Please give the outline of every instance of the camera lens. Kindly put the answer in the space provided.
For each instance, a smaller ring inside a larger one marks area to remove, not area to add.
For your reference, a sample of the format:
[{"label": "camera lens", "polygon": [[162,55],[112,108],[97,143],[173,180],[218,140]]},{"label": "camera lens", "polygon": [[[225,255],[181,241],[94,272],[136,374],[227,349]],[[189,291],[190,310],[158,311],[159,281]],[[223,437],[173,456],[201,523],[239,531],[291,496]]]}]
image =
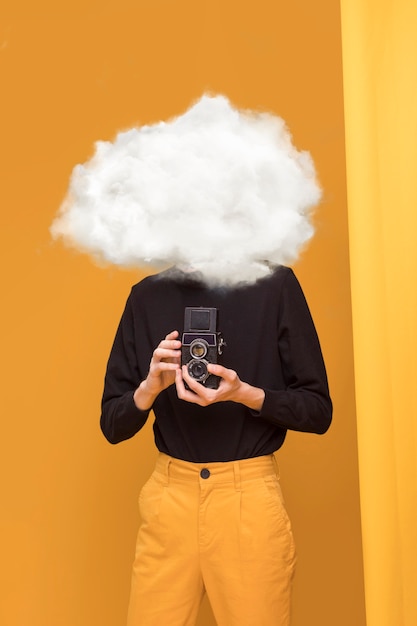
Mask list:
[{"label": "camera lens", "polygon": [[198,359],[202,359],[207,353],[207,343],[199,339],[197,339],[192,342],[190,346],[190,353],[194,358]]},{"label": "camera lens", "polygon": [[188,365],[188,372],[191,377],[192,378],[200,382],[205,380],[209,375],[207,367],[206,361],[198,360],[191,360]]}]

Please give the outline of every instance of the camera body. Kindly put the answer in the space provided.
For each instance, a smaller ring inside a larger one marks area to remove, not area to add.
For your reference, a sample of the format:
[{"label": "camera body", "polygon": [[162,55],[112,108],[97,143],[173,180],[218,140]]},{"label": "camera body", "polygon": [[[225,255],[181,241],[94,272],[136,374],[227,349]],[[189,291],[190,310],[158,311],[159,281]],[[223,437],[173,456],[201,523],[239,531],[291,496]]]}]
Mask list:
[{"label": "camera body", "polygon": [[215,308],[193,307],[186,307],[184,314],[184,331],[182,336],[181,359],[181,364],[187,366],[187,370],[191,378],[208,388],[217,389],[220,381],[219,377],[209,373],[207,367],[208,364],[215,364],[219,362],[219,357],[222,353],[225,344],[220,332],[217,329],[217,318],[218,310]]}]

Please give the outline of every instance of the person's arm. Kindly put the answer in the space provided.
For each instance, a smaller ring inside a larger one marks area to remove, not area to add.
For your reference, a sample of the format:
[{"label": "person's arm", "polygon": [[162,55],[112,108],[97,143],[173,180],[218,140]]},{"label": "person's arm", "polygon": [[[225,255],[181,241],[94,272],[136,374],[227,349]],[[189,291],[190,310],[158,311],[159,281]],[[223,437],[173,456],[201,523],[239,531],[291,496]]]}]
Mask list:
[{"label": "person's arm", "polygon": [[146,375],[139,371],[135,342],[134,323],[131,298],[129,298],[118,328],[107,366],[102,403],[102,410],[100,423],[103,434],[110,443],[118,443],[135,435],[145,424],[154,401],[161,391],[173,383],[175,379],[175,370],[179,367],[180,355],[180,343],[177,339],[178,332],[174,331],[167,335],[155,349],[150,362],[149,370]]},{"label": "person's arm", "polygon": [[[293,273],[289,272],[285,280],[280,296],[280,305],[278,325],[279,331],[278,346],[286,387],[280,390],[258,388],[241,381],[236,372],[218,365],[209,365],[208,370],[222,378],[218,390],[208,389],[190,377],[185,367],[181,371],[177,371],[176,383],[178,396],[182,399],[203,406],[222,401],[231,401],[238,402],[248,407],[255,419],[265,419],[283,428],[321,434],[325,432],[330,425],[332,416],[332,405],[329,393],[326,373],[318,338],[307,304],[300,286]],[[185,388],[183,380],[185,380],[190,389]]]},{"label": "person's arm", "polygon": [[133,397],[136,407],[140,410],[145,411],[149,410],[160,393],[175,382],[176,369],[179,369],[181,354],[181,343],[178,339],[179,333],[175,330],[168,334],[159,344],[153,353],[147,376],[140,384],[136,390]]},{"label": "person's arm", "polygon": [[326,371],[316,330],[302,290],[293,272],[289,271],[283,285],[281,293],[278,325],[279,331],[278,347],[285,384],[285,390],[265,389],[265,400],[258,416],[276,424],[292,430],[322,434],[329,428],[332,418],[332,403],[330,398]]},{"label": "person's arm", "polygon": [[136,357],[133,315],[131,297],[129,297],[117,330],[107,366],[102,399],[100,424],[103,434],[109,442],[114,444],[131,437],[142,428],[147,419],[149,410],[139,410],[134,402],[133,395],[141,379]]}]

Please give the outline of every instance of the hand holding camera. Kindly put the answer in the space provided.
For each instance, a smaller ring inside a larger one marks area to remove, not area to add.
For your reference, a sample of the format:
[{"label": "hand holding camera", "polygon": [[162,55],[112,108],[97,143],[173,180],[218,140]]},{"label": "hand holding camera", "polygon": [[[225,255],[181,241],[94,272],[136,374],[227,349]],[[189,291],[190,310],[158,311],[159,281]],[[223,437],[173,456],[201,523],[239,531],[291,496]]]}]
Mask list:
[{"label": "hand holding camera", "polygon": [[204,407],[217,402],[228,401],[238,402],[256,411],[260,410],[263,404],[265,395],[264,391],[241,381],[238,375],[234,370],[226,368],[219,363],[226,345],[221,334],[217,329],[218,313],[217,308],[186,307],[184,318],[184,332],[182,337],[181,356],[182,369],[176,372],[176,385],[178,398]]},{"label": "hand holding camera", "polygon": [[265,395],[263,390],[243,382],[235,371],[224,367],[218,363],[225,344],[221,335],[217,330],[217,308],[196,308],[188,307],[185,311],[184,333],[180,342],[178,330],[172,331],[162,340],[154,351],[147,376],[134,393],[134,402],[139,409],[144,410],[151,408],[158,394],[175,382],[178,396],[182,400],[203,406],[223,401],[231,401],[238,402],[256,411],[261,409]]},{"label": "hand holding camera", "polygon": [[255,411],[260,411],[264,402],[265,394],[264,390],[253,386],[241,380],[235,371],[216,364],[210,364],[207,366],[210,374],[214,375],[220,379],[220,383],[217,389],[208,388],[198,382],[190,376],[185,365],[183,365],[181,370],[176,371],[176,385],[178,397],[183,400],[202,406],[208,406],[217,402],[233,401],[242,404]]},{"label": "hand holding camera", "polygon": [[178,339],[179,334],[176,330],[171,332],[162,340],[154,351],[151,360],[147,377],[141,383],[134,393],[134,401],[137,407],[141,410],[146,410],[150,408],[158,395],[162,391],[171,385],[175,382],[175,373],[180,367],[181,351],[180,353],[181,343]]}]

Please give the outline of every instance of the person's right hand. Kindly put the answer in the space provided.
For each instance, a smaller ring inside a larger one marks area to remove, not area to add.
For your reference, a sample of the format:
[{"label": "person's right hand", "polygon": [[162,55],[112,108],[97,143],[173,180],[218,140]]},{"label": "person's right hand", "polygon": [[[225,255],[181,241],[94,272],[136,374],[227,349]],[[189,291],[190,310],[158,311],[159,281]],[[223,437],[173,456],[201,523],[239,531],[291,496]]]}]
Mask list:
[{"label": "person's right hand", "polygon": [[150,408],[158,395],[162,391],[174,383],[175,381],[176,370],[180,368],[181,352],[181,343],[178,339],[179,333],[175,330],[167,335],[159,344],[153,353],[147,377],[141,383],[134,393],[134,401],[137,407],[142,410],[146,410]]}]

